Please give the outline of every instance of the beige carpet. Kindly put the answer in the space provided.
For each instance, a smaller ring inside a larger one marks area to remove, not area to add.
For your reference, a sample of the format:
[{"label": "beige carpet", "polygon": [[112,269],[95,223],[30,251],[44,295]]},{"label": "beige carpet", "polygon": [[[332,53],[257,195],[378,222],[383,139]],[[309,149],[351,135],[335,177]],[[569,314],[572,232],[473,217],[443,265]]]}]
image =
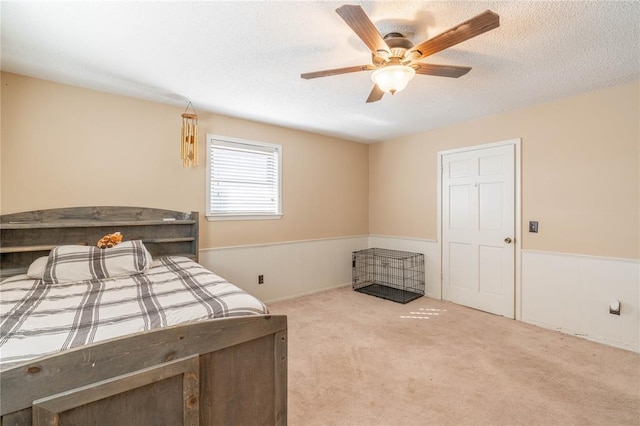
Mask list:
[{"label": "beige carpet", "polygon": [[269,305],[271,313],[288,315],[289,339],[289,382],[288,417],[290,426],[335,425],[427,425],[450,424],[499,425],[640,425],[640,355],[445,302],[424,297],[404,305],[355,292],[348,287]]}]

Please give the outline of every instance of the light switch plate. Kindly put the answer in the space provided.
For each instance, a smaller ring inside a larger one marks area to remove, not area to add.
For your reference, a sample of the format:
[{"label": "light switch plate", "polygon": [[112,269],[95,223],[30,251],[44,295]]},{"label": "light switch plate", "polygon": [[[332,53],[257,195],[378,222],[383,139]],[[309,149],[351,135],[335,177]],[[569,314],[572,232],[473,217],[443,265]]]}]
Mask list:
[{"label": "light switch plate", "polygon": [[529,232],[532,233],[538,233],[538,221],[530,221],[529,224]]}]

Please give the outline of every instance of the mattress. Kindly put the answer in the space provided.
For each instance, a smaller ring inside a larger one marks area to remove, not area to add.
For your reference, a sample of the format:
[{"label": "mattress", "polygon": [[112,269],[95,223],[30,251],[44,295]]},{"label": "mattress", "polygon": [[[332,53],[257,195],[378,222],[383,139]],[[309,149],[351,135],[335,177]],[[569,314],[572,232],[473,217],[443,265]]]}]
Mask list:
[{"label": "mattress", "polygon": [[0,370],[44,355],[103,340],[162,327],[203,320],[236,316],[267,314],[268,310],[261,301],[186,257],[166,257],[154,261],[154,265],[147,272],[119,278],[94,279],[51,284],[38,279],[31,279],[24,275],[9,278],[0,283]]}]

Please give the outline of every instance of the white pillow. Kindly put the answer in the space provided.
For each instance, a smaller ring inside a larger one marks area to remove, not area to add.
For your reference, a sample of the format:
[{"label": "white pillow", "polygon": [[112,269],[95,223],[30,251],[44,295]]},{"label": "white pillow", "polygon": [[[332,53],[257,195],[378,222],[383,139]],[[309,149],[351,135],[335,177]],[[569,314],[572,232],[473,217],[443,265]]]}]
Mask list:
[{"label": "white pillow", "polygon": [[48,259],[48,256],[44,256],[38,258],[32,262],[28,269],[27,274],[28,277],[34,279],[41,279],[43,278]]},{"label": "white pillow", "polygon": [[71,245],[56,247],[50,252],[43,277],[44,283],[56,283],[94,279],[110,278],[128,276],[145,272],[149,269],[153,260],[150,254],[139,239],[121,243],[111,248],[101,249],[96,247]]}]

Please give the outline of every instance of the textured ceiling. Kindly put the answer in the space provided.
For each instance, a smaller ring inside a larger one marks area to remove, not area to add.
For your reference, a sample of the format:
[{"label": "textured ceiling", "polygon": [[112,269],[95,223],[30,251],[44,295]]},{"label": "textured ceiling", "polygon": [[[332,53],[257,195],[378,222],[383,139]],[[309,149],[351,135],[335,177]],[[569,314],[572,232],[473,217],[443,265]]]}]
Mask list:
[{"label": "textured ceiling", "polygon": [[1,2],[1,70],[57,82],[186,107],[186,100],[192,101],[197,110],[244,118],[364,142],[380,141],[630,81],[640,79],[640,1],[590,1],[518,2],[448,1],[348,2],[361,5],[382,34],[394,31],[410,33],[416,45],[488,9],[500,14],[500,27],[427,58],[423,62],[469,66],[474,69],[459,79],[417,75],[404,91],[371,104],[364,103],[372,87],[370,71],[308,80],[300,79],[300,73],[370,63],[371,54],[334,10],[346,2],[183,2],[173,1],[118,2],[25,2]]}]

